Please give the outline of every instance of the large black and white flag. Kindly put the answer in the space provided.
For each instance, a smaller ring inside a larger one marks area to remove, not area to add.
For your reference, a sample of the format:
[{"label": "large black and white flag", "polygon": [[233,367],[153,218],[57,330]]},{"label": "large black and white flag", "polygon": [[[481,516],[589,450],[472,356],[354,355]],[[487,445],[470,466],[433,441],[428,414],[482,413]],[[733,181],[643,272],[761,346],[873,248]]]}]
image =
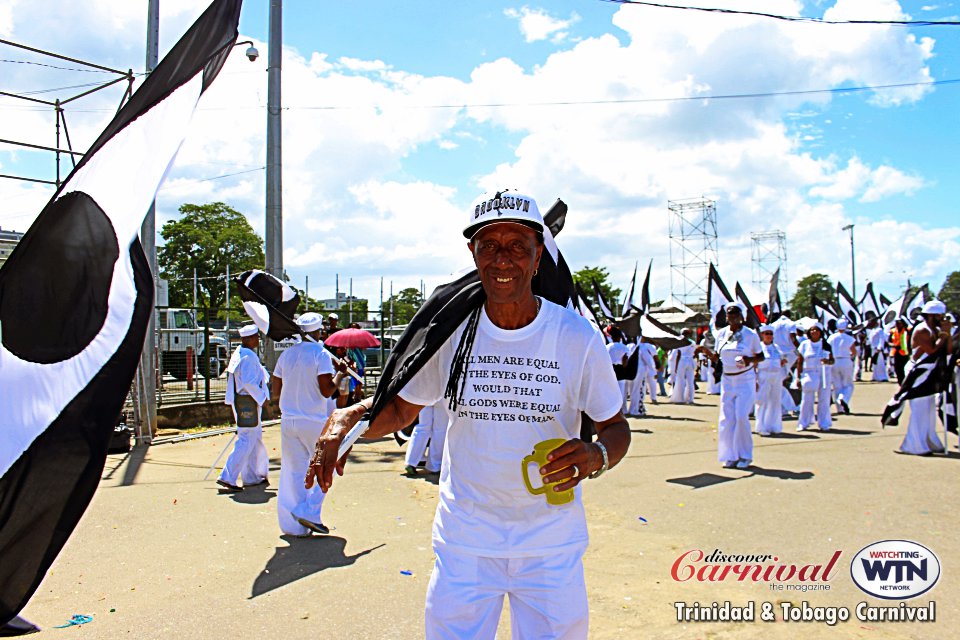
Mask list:
[{"label": "large black and white flag", "polygon": [[648,265],[648,269],[641,290],[641,300],[640,309],[643,314],[647,314],[649,312],[651,304],[650,291],[650,281],[652,265],[652,258]]},{"label": "large black and white flag", "polygon": [[837,297],[836,301],[842,316],[847,319],[851,326],[859,324],[861,316],[857,304],[851,295],[839,281],[837,284]]},{"label": "large black and white flag", "polygon": [[864,295],[858,305],[858,310],[861,318],[865,322],[875,318],[879,319],[881,316],[881,309],[875,296],[872,282],[868,282],[866,288]]},{"label": "large black and white flag", "polygon": [[610,321],[615,320],[616,316],[604,296],[598,282],[593,278],[592,283],[597,304],[606,321]]},{"label": "large black and white flag", "polygon": [[737,299],[745,308],[744,324],[755,331],[759,329],[763,319],[759,315],[756,309],[751,303],[746,293],[738,281],[735,285],[735,294]]},{"label": "large black and white flag", "polygon": [[815,294],[811,294],[811,301],[813,309],[814,317],[824,326],[827,331],[832,332],[836,330],[836,322],[840,317],[838,312],[833,309],[829,304],[818,298]]},{"label": "large black and white flag", "polygon": [[712,332],[715,334],[722,328],[727,326],[726,314],[724,308],[727,303],[735,301],[727,288],[721,279],[714,265],[710,262],[708,275],[707,298],[707,306],[711,317],[710,324]]},{"label": "large black and white flag", "polygon": [[609,338],[603,333],[601,324],[599,319],[591,305],[588,297],[581,287],[579,283],[575,283],[576,295],[574,301],[574,307],[578,314],[585,318],[595,330],[599,332],[606,342]]},{"label": "large black and white flag", "polygon": [[239,293],[245,310],[260,331],[275,341],[283,340],[294,335],[301,335],[302,331],[293,319],[300,302],[299,294],[290,286],[274,276],[261,270],[252,270],[242,273],[236,280]]},{"label": "large black and white flag", "polygon": [[905,298],[900,310],[900,315],[908,319],[911,325],[920,321],[920,311],[926,300],[931,298],[928,285],[924,284],[909,298]]},{"label": "large black and white flag", "polygon": [[772,274],[768,292],[766,319],[767,322],[774,320],[783,312],[782,304],[779,292],[779,280],[780,268],[778,267]]},{"label": "large black and white flag", "polygon": [[911,399],[935,395],[945,390],[944,381],[944,371],[946,367],[946,357],[942,354],[928,354],[918,361],[906,375],[900,387],[885,407],[881,419],[881,425],[886,426],[896,422],[904,407],[904,402]]},{"label": "large black and white flag", "polygon": [[620,313],[625,313],[634,306],[633,298],[634,294],[638,264],[635,262],[635,268],[630,283],[629,288],[622,304],[621,309],[624,310]]},{"label": "large black and white flag", "polygon": [[0,272],[0,518],[0,626],[15,616],[33,594],[81,517],[96,490],[104,465],[108,444],[136,371],[153,302],[152,277],[137,236],[143,219],[181,143],[199,97],[215,78],[236,41],[241,0],[217,0],[208,8],[110,122],[28,230]]}]

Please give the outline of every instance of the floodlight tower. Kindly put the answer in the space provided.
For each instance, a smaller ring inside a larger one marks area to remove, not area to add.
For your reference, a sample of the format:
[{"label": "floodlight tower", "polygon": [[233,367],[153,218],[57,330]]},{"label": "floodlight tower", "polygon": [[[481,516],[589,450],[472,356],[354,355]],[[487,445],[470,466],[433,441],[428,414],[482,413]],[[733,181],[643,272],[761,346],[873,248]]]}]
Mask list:
[{"label": "floodlight tower", "polygon": [[752,232],[750,235],[752,243],[752,281],[759,291],[766,292],[770,284],[770,280],[774,272],[779,269],[779,288],[783,293],[782,299],[785,303],[789,298],[788,286],[786,236],[785,232],[778,230],[763,232]]},{"label": "floodlight tower", "polygon": [[706,300],[709,263],[718,264],[716,208],[716,201],[702,197],[668,201],[669,218],[668,231],[670,241],[671,285],[671,295],[685,304],[703,304]]}]

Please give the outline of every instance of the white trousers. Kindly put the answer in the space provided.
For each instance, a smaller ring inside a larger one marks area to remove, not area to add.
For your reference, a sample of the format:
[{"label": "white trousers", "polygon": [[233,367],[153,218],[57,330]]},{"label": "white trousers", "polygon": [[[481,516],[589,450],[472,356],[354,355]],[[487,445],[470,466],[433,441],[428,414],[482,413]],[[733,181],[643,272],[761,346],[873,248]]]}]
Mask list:
[{"label": "white trousers", "polygon": [[322,416],[318,419],[313,419],[298,417],[281,418],[281,467],[277,503],[278,520],[280,528],[287,535],[306,535],[309,530],[297,522],[298,517],[314,523],[322,523],[321,510],[325,495],[316,483],[309,490],[304,487],[304,479],[318,439],[326,421],[326,416]]},{"label": "white trousers", "polygon": [[651,369],[639,368],[636,378],[629,382],[629,393],[630,399],[628,413],[635,415],[639,414],[641,403],[645,401],[646,393],[649,392],[651,399],[656,403],[656,371]]},{"label": "white trousers", "polygon": [[778,369],[773,372],[763,372],[759,376],[755,415],[756,419],[755,429],[757,433],[764,434],[781,433],[782,427],[781,392],[783,388],[781,371]]},{"label": "white trousers", "polygon": [[423,460],[429,442],[429,447],[425,467],[428,472],[439,473],[441,466],[447,423],[444,419],[442,426],[417,424],[414,429],[410,439],[406,445],[407,449],[404,464],[415,467]]},{"label": "white trousers", "polygon": [[673,383],[671,395],[671,402],[682,404],[692,404],[694,400],[694,364],[693,359],[681,358],[672,377]]},{"label": "white trousers", "polygon": [[919,454],[924,454],[936,451],[943,451],[944,447],[936,432],[937,421],[936,416],[936,395],[922,397],[908,400],[910,408],[910,417],[906,434],[900,448],[904,453]]},{"label": "white trousers", "polygon": [[854,390],[854,362],[850,359],[837,359],[831,369],[832,384],[834,392],[834,398],[838,401],[841,399],[849,405],[851,401]]},{"label": "white trousers", "polygon": [[582,550],[553,554],[549,556],[514,558],[492,558],[460,553],[437,545],[434,569],[427,590],[425,613],[425,637],[429,640],[491,640],[495,638],[505,594],[509,598],[513,640],[541,638],[579,640],[588,638],[589,612],[582,562]]},{"label": "white trousers", "polygon": [[872,370],[872,381],[890,381],[887,372],[887,360],[882,349],[877,355],[877,359]]},{"label": "white trousers", "polygon": [[259,483],[268,476],[269,464],[269,458],[265,447],[262,441],[262,427],[237,428],[237,439],[233,449],[226,462],[220,475],[219,479],[234,485],[238,484],[238,477],[244,485]]},{"label": "white trousers", "polygon": [[815,419],[820,429],[827,430],[832,426],[832,419],[830,411],[830,390],[824,386],[821,371],[814,373],[804,372],[800,379],[802,395],[798,423],[798,427],[805,429],[809,428]]},{"label": "white trousers", "polygon": [[750,427],[749,416],[754,407],[756,394],[756,378],[753,372],[749,371],[736,376],[723,375],[721,379],[720,406],[718,425],[718,459],[722,464],[734,463],[740,460],[752,461],[753,440]]}]

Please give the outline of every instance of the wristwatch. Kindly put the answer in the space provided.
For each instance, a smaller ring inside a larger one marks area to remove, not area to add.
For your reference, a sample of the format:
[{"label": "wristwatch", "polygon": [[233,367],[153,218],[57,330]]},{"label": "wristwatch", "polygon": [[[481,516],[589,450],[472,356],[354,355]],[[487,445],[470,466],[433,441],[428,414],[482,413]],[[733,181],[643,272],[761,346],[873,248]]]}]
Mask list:
[{"label": "wristwatch", "polygon": [[591,444],[593,444],[598,447],[602,455],[603,463],[601,467],[593,473],[589,474],[588,479],[594,479],[600,477],[609,467],[609,462],[607,450],[604,444],[598,440]]}]

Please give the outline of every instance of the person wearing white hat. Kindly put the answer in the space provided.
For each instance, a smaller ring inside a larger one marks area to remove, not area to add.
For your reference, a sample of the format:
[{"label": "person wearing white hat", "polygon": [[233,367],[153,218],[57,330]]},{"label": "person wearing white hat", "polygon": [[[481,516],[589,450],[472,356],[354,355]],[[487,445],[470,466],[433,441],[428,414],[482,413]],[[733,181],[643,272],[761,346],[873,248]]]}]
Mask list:
[{"label": "person wearing white hat", "polygon": [[770,325],[765,324],[760,327],[758,332],[761,340],[764,359],[756,366],[758,375],[755,417],[755,433],[765,436],[780,433],[782,429],[781,392],[783,388],[784,370],[786,359],[774,342],[774,328]]},{"label": "person wearing white hat", "polygon": [[[944,452],[944,445],[940,440],[936,432],[936,405],[937,393],[909,399],[910,415],[906,433],[898,452],[907,454],[924,455]],[[948,354],[952,349],[951,336],[941,328],[942,319],[946,311],[946,306],[940,301],[935,299],[926,302],[921,309],[922,321],[913,328],[911,339],[911,356],[905,370],[905,375],[909,373],[916,364],[926,356],[939,353]]]},{"label": "person wearing white hat", "polygon": [[874,318],[867,329],[867,337],[874,360],[871,372],[873,382],[884,382],[889,380],[887,369],[887,352],[889,339],[882,324]]},{"label": "person wearing white hat", "polygon": [[[233,353],[226,369],[227,382],[224,402],[232,407],[237,428],[237,441],[216,482],[227,492],[240,492],[244,488],[268,483],[269,458],[262,441],[261,410],[269,395],[267,370],[261,364],[256,352],[259,346],[259,332],[256,325],[251,324],[240,327],[241,343]],[[238,477],[243,486],[238,485]]]},{"label": "person wearing white hat", "polygon": [[337,372],[329,353],[320,341],[320,331],[323,325],[323,318],[319,313],[309,312],[301,315],[296,322],[307,338],[283,351],[279,357],[273,374],[272,389],[274,398],[278,398],[281,415],[281,466],[277,505],[278,519],[281,530],[287,535],[308,536],[312,533],[327,534],[330,530],[322,523],[321,512],[325,494],[317,487],[306,489],[303,482],[317,440],[332,408],[329,398],[334,395],[343,373]]},{"label": "person wearing white hat", "polygon": [[854,389],[854,358],[856,354],[856,340],[848,331],[849,323],[845,318],[839,318],[836,325],[836,332],[827,339],[834,357],[834,363],[831,369],[831,382],[838,411],[850,415],[850,403]]},{"label": "person wearing white hat", "polygon": [[675,348],[670,354],[672,369],[671,379],[672,383],[671,402],[677,404],[694,404],[695,378],[695,353],[697,346],[692,338],[692,331],[688,328],[683,328],[681,333],[687,344],[681,347]]},{"label": "person wearing white hat", "polygon": [[748,469],[753,459],[753,444],[749,417],[755,406],[757,377],[754,368],[765,359],[761,341],[756,332],[744,325],[745,306],[737,302],[730,302],[723,308],[729,325],[718,331],[716,339],[716,352],[703,346],[697,348],[706,354],[716,363],[719,359],[722,369],[719,418],[718,423],[718,459],[724,468]]},{"label": "person wearing white hat", "polygon": [[[629,356],[632,354],[631,348],[622,341],[624,337],[622,331],[613,325],[609,325],[605,328],[605,332],[611,341],[606,344],[606,349],[612,365],[619,365],[623,367],[627,366]],[[627,399],[628,384],[632,381],[625,379],[620,379],[618,383],[623,400],[622,405],[622,412],[626,414],[628,398]]]},{"label": "person wearing white hat", "polygon": [[832,425],[830,393],[827,367],[835,362],[830,347],[822,338],[823,328],[819,322],[815,321],[806,328],[808,338],[800,343],[798,350],[798,368],[800,372],[801,400],[797,431],[805,431],[816,421],[821,431],[828,431]]},{"label": "person wearing white hat", "polygon": [[[426,595],[425,638],[495,638],[505,595],[509,599],[513,637],[586,639],[589,631],[589,614],[582,560],[588,541],[585,515],[578,484],[589,477],[596,478],[624,458],[630,442],[630,428],[621,411],[622,397],[600,334],[580,315],[533,294],[532,282],[544,250],[544,222],[532,197],[510,191],[486,195],[473,206],[464,232],[486,298],[370,424],[366,437],[381,437],[410,425],[422,408],[440,401],[449,402],[451,420],[445,445],[433,537],[436,560]],[[306,482],[318,482],[326,491],[348,460],[337,455],[344,437],[373,403],[370,397],[357,404],[334,411],[329,420]],[[545,496],[531,493],[523,482],[524,460],[539,442],[547,460],[538,470],[544,483],[556,483],[553,492],[574,491],[566,504],[548,504]],[[579,438],[582,412],[594,420],[597,438],[589,443]]]}]

